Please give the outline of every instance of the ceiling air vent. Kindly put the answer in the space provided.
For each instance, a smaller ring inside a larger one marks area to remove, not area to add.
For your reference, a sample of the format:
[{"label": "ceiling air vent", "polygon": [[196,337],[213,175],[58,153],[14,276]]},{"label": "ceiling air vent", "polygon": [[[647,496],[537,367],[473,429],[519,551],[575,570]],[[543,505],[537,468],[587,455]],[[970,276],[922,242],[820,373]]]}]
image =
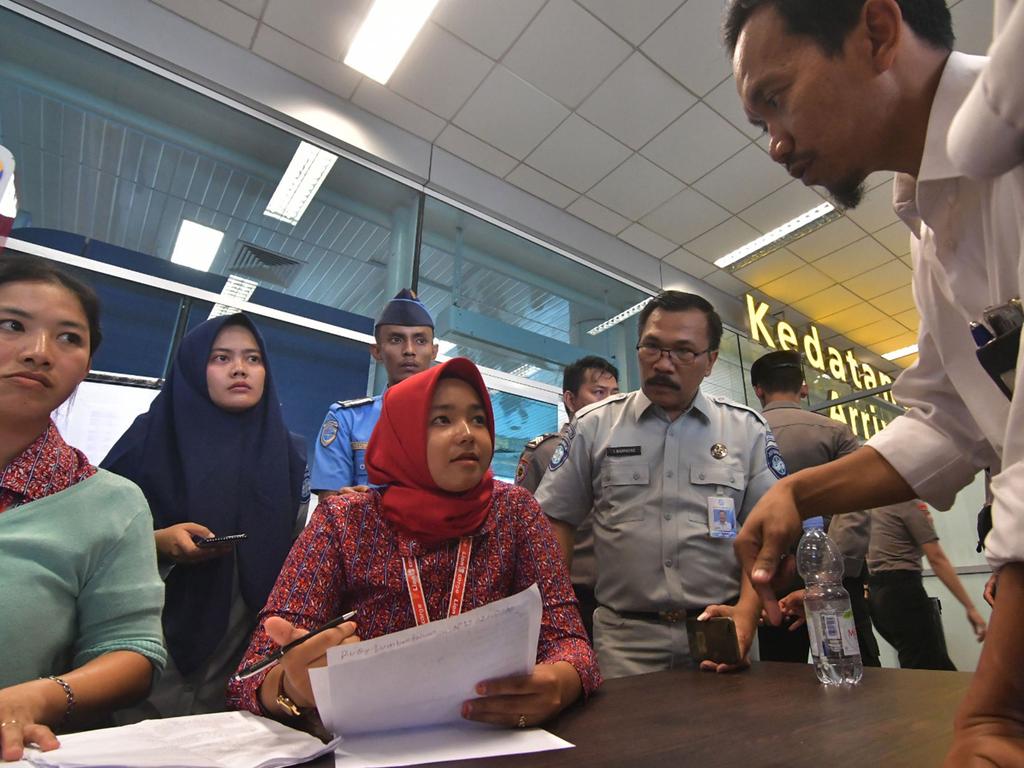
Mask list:
[{"label": "ceiling air vent", "polygon": [[287,290],[303,266],[302,262],[268,251],[247,243],[242,244],[225,272],[249,278],[265,286],[274,286]]}]

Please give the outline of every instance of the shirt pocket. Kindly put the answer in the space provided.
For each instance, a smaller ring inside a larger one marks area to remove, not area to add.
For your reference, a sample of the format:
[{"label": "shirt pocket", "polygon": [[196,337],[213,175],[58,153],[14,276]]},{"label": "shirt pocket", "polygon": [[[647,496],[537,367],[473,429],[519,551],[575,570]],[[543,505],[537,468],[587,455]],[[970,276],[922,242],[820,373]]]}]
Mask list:
[{"label": "shirt pocket", "polygon": [[717,461],[713,464],[692,464],[690,468],[690,482],[695,492],[704,503],[700,508],[691,510],[689,516],[692,521],[702,523],[706,528],[708,521],[707,498],[714,496],[733,498],[735,514],[738,520],[743,502],[747,480],[745,472],[739,464],[725,463]]},{"label": "shirt pocket", "polygon": [[650,479],[650,469],[648,464],[639,462],[606,462],[601,471],[602,495],[605,503],[601,505],[603,522],[612,526],[622,523],[641,520],[644,514],[644,504],[649,493]]}]

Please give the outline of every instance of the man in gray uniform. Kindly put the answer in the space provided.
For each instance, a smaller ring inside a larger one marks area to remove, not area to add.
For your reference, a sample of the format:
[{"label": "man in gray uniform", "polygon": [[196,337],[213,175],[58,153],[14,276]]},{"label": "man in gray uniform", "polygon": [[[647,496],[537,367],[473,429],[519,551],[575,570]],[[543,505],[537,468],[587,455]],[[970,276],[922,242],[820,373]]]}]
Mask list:
[{"label": "man in gray uniform", "polygon": [[[785,463],[763,418],[751,409],[722,398],[703,395],[700,382],[713,371],[722,332],[721,320],[711,305],[700,296],[668,290],[651,300],[639,315],[640,339],[637,348],[643,390],[610,397],[581,411],[556,448],[536,496],[556,532],[566,560],[571,563],[575,527],[593,513],[598,607],[594,615],[595,646],[604,676],[610,678],[659,670],[691,662],[685,626],[686,616],[731,616],[735,622],[742,657],[746,657],[753,641],[761,607],[748,581],[742,576],[731,545],[737,529],[760,496],[785,473]],[[704,667],[725,671],[731,667],[705,662]]]},{"label": "man in gray uniform", "polygon": [[[566,431],[575,414],[584,407],[619,393],[618,369],[608,361],[598,356],[586,356],[571,363],[563,372],[563,405],[569,420],[559,432],[538,436],[526,444],[518,462],[515,484],[535,493],[548,466],[559,439]],[[589,518],[576,529],[576,539],[570,575],[582,618],[589,637],[593,638],[592,617],[597,605],[594,594],[595,572],[593,557],[593,539],[591,522]]]},{"label": "man in gray uniform", "polygon": [[[857,450],[859,444],[847,425],[822,415],[804,410],[801,404],[807,393],[800,353],[796,351],[774,351],[759,357],[750,368],[750,379],[763,413],[776,439],[790,473],[827,463]],[[865,580],[864,559],[867,551],[870,522],[869,512],[862,511],[835,517],[829,527],[829,535],[844,554],[844,587],[849,591],[855,619],[863,664],[879,667],[878,648],[872,630],[869,610],[864,595]],[[809,642],[806,626],[800,622],[795,628],[785,625],[777,627],[767,624],[758,628],[760,659],[807,663]],[[798,576],[779,595],[785,597],[804,586]]]}]

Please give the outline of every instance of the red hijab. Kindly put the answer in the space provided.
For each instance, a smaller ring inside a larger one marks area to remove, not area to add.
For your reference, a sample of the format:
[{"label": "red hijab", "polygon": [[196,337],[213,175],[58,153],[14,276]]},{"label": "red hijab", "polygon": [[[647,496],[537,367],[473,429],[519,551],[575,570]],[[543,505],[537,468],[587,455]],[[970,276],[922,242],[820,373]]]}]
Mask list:
[{"label": "red hijab", "polygon": [[493,490],[493,473],[489,468],[477,486],[460,493],[447,492],[438,486],[429,471],[426,452],[428,420],[434,394],[441,378],[454,378],[466,382],[476,391],[483,405],[493,446],[494,438],[494,419],[489,396],[481,375],[473,362],[466,358],[456,358],[411,377],[389,388],[384,394],[381,414],[370,439],[365,456],[368,478],[371,483],[386,486],[382,498],[382,514],[401,532],[427,545],[466,535],[478,529],[487,517]]}]

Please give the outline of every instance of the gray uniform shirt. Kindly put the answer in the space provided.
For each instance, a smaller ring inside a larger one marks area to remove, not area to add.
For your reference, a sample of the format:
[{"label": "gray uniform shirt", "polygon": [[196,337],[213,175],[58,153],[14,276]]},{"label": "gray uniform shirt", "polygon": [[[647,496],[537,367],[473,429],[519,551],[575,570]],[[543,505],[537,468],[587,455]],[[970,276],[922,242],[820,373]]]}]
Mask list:
[{"label": "gray uniform shirt", "polygon": [[915,500],[873,509],[870,543],[867,561],[870,574],[895,571],[922,571],[922,545],[939,539],[932,524],[918,506],[919,502]]},{"label": "gray uniform shirt", "polygon": [[598,602],[617,611],[652,611],[700,607],[732,599],[739,593],[740,572],[730,539],[709,536],[708,499],[715,496],[731,498],[740,525],[752,507],[785,470],[785,465],[763,417],[745,406],[698,392],[690,409],[670,423],[664,412],[639,391],[613,396],[580,411],[572,428],[562,437],[536,495],[546,515],[576,527],[593,511]]},{"label": "gray uniform shirt", "polygon": [[[848,426],[821,414],[804,410],[799,404],[786,401],[775,401],[764,406],[762,413],[777,440],[789,473],[828,463],[857,450],[860,445]],[[870,516],[867,510],[833,517],[829,525],[829,536],[844,553],[845,577],[858,577],[863,570],[870,532]]]}]

